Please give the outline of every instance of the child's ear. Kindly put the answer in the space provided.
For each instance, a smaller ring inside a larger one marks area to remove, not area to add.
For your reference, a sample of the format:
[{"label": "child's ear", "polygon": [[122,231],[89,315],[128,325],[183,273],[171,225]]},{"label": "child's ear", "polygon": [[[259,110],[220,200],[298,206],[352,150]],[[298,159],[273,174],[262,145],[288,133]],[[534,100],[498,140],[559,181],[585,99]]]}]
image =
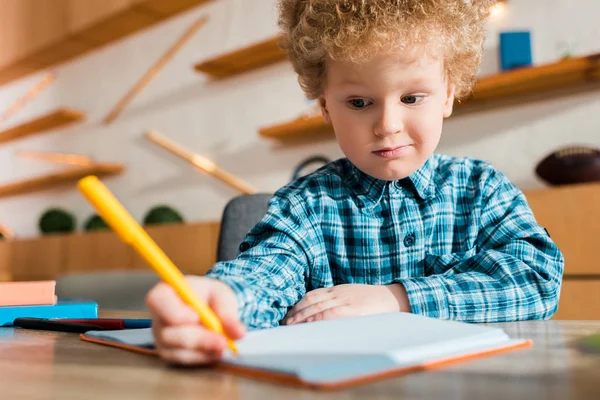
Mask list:
[{"label": "child's ear", "polygon": [[323,118],[326,124],[331,125],[331,120],[324,95],[321,95],[318,99],[319,106],[320,106]]},{"label": "child's ear", "polygon": [[455,87],[453,84],[449,84],[448,87],[447,96],[446,101],[444,105],[444,113],[443,111],[444,118],[447,118],[451,116],[453,111],[453,107],[455,99]]}]

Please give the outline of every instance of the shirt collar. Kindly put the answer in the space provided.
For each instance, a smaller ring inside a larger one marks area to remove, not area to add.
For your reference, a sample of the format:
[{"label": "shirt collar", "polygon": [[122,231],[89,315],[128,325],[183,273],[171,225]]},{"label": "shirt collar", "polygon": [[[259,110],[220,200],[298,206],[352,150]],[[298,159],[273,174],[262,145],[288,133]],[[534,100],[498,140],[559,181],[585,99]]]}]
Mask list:
[{"label": "shirt collar", "polygon": [[397,181],[386,181],[375,178],[363,172],[355,166],[347,159],[345,161],[345,170],[343,176],[351,189],[361,197],[377,203],[383,194],[386,187],[390,187],[390,193],[401,193],[402,188],[411,187],[421,199],[426,199],[434,195],[433,172],[435,168],[433,156],[428,159],[424,165],[408,177]]},{"label": "shirt collar", "polygon": [[408,177],[408,178],[412,183],[417,193],[421,199],[427,199],[431,197],[435,194],[435,186],[433,181],[433,177],[434,171],[436,167],[436,162],[434,156],[431,156],[425,163],[424,165]]}]

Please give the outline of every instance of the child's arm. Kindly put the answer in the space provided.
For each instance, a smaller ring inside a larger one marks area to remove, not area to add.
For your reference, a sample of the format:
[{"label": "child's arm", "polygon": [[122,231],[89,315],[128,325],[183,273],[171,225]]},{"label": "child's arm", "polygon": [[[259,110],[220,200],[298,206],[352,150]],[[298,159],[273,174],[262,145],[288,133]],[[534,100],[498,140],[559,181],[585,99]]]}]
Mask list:
[{"label": "child's arm", "polygon": [[398,280],[406,289],[412,312],[429,316],[475,322],[487,322],[550,318],[557,310],[564,263],[562,255],[545,230],[537,224],[523,194],[500,173],[494,170],[489,178],[483,184],[484,198],[478,236],[476,242],[477,253],[469,258],[454,257],[454,255],[430,256],[423,260],[425,271],[432,271],[431,276],[402,279]]},{"label": "child's arm", "polygon": [[251,329],[271,327],[278,325],[285,315],[288,309],[298,302],[306,292],[305,280],[313,260],[317,258],[323,248],[322,239],[317,236],[311,221],[310,212],[303,201],[297,197],[277,193],[269,204],[269,209],[261,222],[253,228],[240,246],[240,254],[235,260],[216,263],[205,276],[218,279],[228,284],[235,292],[238,302],[241,320]]}]

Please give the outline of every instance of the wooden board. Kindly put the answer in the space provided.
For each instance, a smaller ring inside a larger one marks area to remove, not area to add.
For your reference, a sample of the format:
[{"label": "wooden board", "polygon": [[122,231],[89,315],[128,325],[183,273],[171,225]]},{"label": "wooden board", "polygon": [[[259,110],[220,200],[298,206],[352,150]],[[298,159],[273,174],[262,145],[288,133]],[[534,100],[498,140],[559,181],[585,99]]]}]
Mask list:
[{"label": "wooden board", "polygon": [[553,319],[578,320],[600,320],[600,276],[596,280],[567,280],[563,282],[561,294],[561,298],[559,304],[559,308]]},{"label": "wooden board", "polygon": [[549,232],[552,238],[562,251],[565,258],[565,275],[600,275],[600,263],[598,259],[600,231],[600,183],[593,183],[589,184],[564,186],[524,192],[539,224],[545,227]]},{"label": "wooden board", "polygon": [[11,247],[10,243],[6,240],[0,240],[0,282],[6,281],[10,281],[12,278],[11,266],[10,262],[11,258]]},{"label": "wooden board", "polygon": [[133,262],[134,251],[132,247],[122,242],[118,236],[111,231],[95,231],[90,232],[82,232],[68,235],[64,235],[64,249],[65,253],[64,262],[62,273],[78,272],[87,271],[85,272],[131,269]]},{"label": "wooden board", "polygon": [[278,37],[274,37],[241,49],[202,62],[195,65],[195,70],[220,79],[226,78],[281,61],[286,60],[288,56],[277,46]]},{"label": "wooden board", "polygon": [[[217,244],[220,227],[219,222],[205,222],[207,223],[181,224],[168,224],[157,226],[150,226],[146,228],[148,233],[171,259],[184,273],[200,275],[205,274],[208,270],[216,261],[216,254]],[[134,253],[133,260],[133,268],[149,268],[145,261],[136,253]]]},{"label": "wooden board", "polygon": [[[0,242],[0,277],[11,275],[16,280],[55,279],[62,274],[77,272],[87,272],[140,269],[149,270],[147,265],[130,246],[125,244],[111,231],[98,231],[51,235],[28,239],[18,239],[8,242]],[[215,221],[194,223],[150,226],[146,230],[178,267],[186,274],[203,274],[216,262],[216,249],[220,224]]]},{"label": "wooden board", "polygon": [[63,107],[50,112],[25,123],[13,127],[0,132],[0,143],[4,143],[10,141],[19,139],[49,131],[55,129],[61,128],[78,121],[82,120],[86,117],[82,112],[72,109]]},{"label": "wooden board", "polygon": [[88,175],[106,176],[118,174],[124,171],[125,167],[121,164],[102,163],[86,166],[76,167],[72,167],[53,173],[0,186],[0,198],[23,194],[45,189],[68,183],[72,183]]},{"label": "wooden board", "polygon": [[57,234],[23,240],[14,240],[10,242],[11,250],[10,261],[12,277],[15,281],[32,280],[53,280],[63,272],[64,260],[65,253],[64,240],[65,235]]},{"label": "wooden board", "polygon": [[63,1],[41,0],[8,0],[0,3],[0,46],[3,50],[0,54],[0,85],[65,62],[108,44],[161,22],[174,15],[212,0],[113,0],[107,1],[93,0],[67,0]]}]

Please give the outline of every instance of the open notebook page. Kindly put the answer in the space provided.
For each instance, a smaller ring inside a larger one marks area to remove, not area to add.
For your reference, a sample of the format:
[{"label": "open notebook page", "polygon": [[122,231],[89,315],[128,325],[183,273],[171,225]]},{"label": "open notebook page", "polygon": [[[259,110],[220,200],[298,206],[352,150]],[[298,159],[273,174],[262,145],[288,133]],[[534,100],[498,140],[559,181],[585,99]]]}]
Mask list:
[{"label": "open notebook page", "polygon": [[[437,319],[406,313],[392,313],[301,324],[249,332],[245,337],[236,343],[240,354],[236,356],[230,353],[225,354],[224,363],[293,375],[307,381],[322,382],[350,379],[366,374],[374,374],[396,368],[423,364],[504,347],[518,343],[512,340],[499,328]],[[87,336],[107,339],[138,346],[147,346],[152,344],[152,334],[150,329],[87,332]]]}]

